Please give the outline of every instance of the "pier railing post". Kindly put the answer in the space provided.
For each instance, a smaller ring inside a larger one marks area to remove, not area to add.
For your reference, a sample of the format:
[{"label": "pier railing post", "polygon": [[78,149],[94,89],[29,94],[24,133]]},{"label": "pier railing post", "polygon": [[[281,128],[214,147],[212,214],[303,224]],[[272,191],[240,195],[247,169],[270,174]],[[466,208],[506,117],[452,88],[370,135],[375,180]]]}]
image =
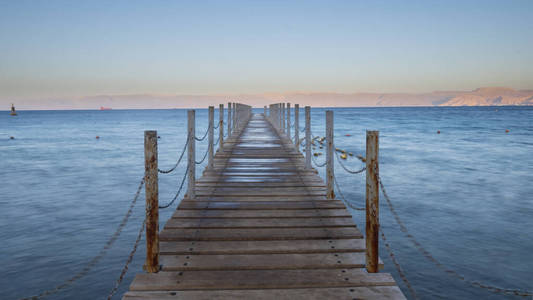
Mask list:
[{"label": "pier railing post", "polygon": [[238,130],[237,126],[236,117],[237,112],[236,114],[237,103],[233,103],[232,110],[233,110],[232,115],[232,128],[234,133]]},{"label": "pier railing post", "polygon": [[300,143],[299,138],[299,104],[295,104],[294,110],[295,126],[294,125],[295,133],[295,140],[294,142],[296,150],[299,151],[299,147]]},{"label": "pier railing post", "polygon": [[188,182],[187,199],[195,199],[195,172],[196,168],[195,161],[195,110],[188,110],[188,173]]},{"label": "pier railing post", "polygon": [[374,273],[378,272],[379,242],[379,175],[379,164],[378,160],[379,148],[379,131],[367,131],[366,134],[366,268],[369,273]]},{"label": "pier railing post", "polygon": [[310,106],[305,106],[305,125],[306,123],[305,132],[305,139],[306,143],[305,148],[305,168],[307,169],[311,169],[311,123]]},{"label": "pier railing post", "polygon": [[291,139],[291,126],[290,109],[290,103],[287,103],[287,126],[286,124],[287,131],[287,135],[290,141]]},{"label": "pier railing post", "polygon": [[157,131],[145,131],[144,137],[145,159],[145,183],[146,205],[146,259],[144,267],[145,270],[150,273],[155,273],[159,271],[159,245],[158,206],[158,164],[157,141]]},{"label": "pier railing post", "polygon": [[281,116],[282,114],[281,121],[281,131],[284,135],[286,133],[285,126],[286,119],[285,110],[285,103],[282,103],[281,106]]},{"label": "pier railing post", "polygon": [[209,121],[208,128],[208,164],[207,169],[212,171],[213,167],[214,147],[214,106],[209,106],[208,109],[208,117]]},{"label": "pier railing post", "polygon": [[331,200],[335,198],[334,187],[334,150],[335,152],[334,145],[334,133],[333,135],[334,130],[333,125],[334,127],[334,116],[333,111],[329,110],[326,113],[326,158],[326,174],[327,194],[326,192],[327,199]]},{"label": "pier railing post", "polygon": [[264,106],[264,116],[267,117],[267,106]]},{"label": "pier railing post", "polygon": [[228,102],[228,108],[227,123],[228,139],[229,139],[232,133],[232,103],[230,102]]},{"label": "pier railing post", "polygon": [[224,104],[219,104],[219,149],[221,150],[223,149],[224,137]]}]

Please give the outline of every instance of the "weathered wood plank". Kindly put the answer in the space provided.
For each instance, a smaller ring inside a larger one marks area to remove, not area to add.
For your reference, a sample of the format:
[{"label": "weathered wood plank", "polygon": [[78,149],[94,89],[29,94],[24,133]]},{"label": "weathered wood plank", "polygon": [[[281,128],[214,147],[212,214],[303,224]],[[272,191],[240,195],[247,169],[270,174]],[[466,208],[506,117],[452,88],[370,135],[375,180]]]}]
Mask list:
[{"label": "weathered wood plank", "polygon": [[352,215],[345,209],[325,209],[303,210],[241,210],[185,210],[179,209],[181,210],[176,210],[172,217],[175,218],[250,218],[290,218],[329,217],[340,217],[338,216],[348,217]]},{"label": "weathered wood plank", "polygon": [[314,288],[370,286],[394,286],[395,282],[390,274],[380,273],[369,274],[362,269],[348,269],[318,270],[250,270],[228,271],[199,271],[161,272],[153,274],[138,274],[131,285],[129,290],[138,291],[179,290],[202,290],[221,289],[271,289],[294,288]]},{"label": "weathered wood plank", "polygon": [[285,218],[271,218],[267,219],[263,218],[255,219],[240,219],[214,218],[182,219],[172,218],[168,220],[164,227],[165,229],[178,228],[276,228],[280,227],[287,228],[300,228],[333,227],[355,227],[355,225],[350,217],[330,218],[308,218],[304,219],[298,218],[293,219]]},{"label": "weathered wood plank", "polygon": [[263,241],[165,241],[161,242],[160,248],[161,254],[195,254],[199,255],[210,254],[254,254],[287,253],[326,253],[349,252],[365,252],[364,239],[358,238],[356,239],[342,239],[320,240],[285,240]]},{"label": "weathered wood plank", "polygon": [[317,239],[337,239],[360,238],[364,237],[356,227],[346,228],[345,227],[335,228],[325,227],[327,228],[266,228],[244,229],[239,228],[231,229],[223,229],[219,228],[207,229],[167,229],[160,234],[160,241],[200,241],[211,240],[215,241],[232,240],[292,240]]},{"label": "weathered wood plank", "polygon": [[334,209],[345,208],[344,204],[339,201],[299,201],[283,202],[273,201],[251,202],[223,202],[201,201],[182,201],[179,206],[179,209],[249,209],[262,209],[260,210],[269,209],[306,209],[327,208]]},{"label": "weathered wood plank", "polygon": [[274,299],[281,300],[312,300],[335,299],[360,299],[371,300],[375,299],[390,300],[404,300],[406,299],[400,289],[396,286],[379,286],[367,287],[347,286],[339,288],[272,289],[240,290],[219,290],[197,291],[181,291],[177,290],[153,292],[141,291],[130,291],[125,294],[123,300],[138,300],[142,299],[149,300],[169,300],[182,299],[201,300],[224,299],[245,299],[268,300]]},{"label": "weathered wood plank", "polygon": [[272,270],[319,269],[365,268],[365,253],[350,252],[348,253],[317,253],[295,254],[243,254],[221,255],[161,255],[160,259],[163,271],[181,271],[214,270]]}]

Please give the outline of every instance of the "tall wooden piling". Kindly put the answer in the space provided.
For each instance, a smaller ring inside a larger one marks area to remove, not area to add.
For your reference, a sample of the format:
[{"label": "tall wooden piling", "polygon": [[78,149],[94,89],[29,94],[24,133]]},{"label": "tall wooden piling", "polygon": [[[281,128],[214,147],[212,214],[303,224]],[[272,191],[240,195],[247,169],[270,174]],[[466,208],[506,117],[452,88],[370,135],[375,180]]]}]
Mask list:
[{"label": "tall wooden piling", "polygon": [[306,143],[305,148],[305,168],[307,169],[311,169],[311,123],[310,106],[305,106],[305,125],[306,123],[305,132],[305,139]]},{"label": "tall wooden piling", "polygon": [[374,273],[378,272],[379,228],[379,164],[378,160],[379,150],[379,131],[367,131],[366,138],[366,268],[369,273]]},{"label": "tall wooden piling", "polygon": [[188,182],[187,199],[195,199],[195,172],[196,168],[195,161],[195,110],[188,110],[188,170],[187,174],[188,178]]},{"label": "tall wooden piling", "polygon": [[236,109],[237,107],[237,103],[233,103],[232,110],[233,110],[232,115],[232,129],[234,133],[236,132],[238,128],[237,127],[237,113]]},{"label": "tall wooden piling", "polygon": [[287,103],[287,121],[286,125],[287,131],[286,130],[288,138],[291,139],[291,126],[290,109],[290,103]]},{"label": "tall wooden piling", "polygon": [[228,102],[228,108],[227,123],[228,139],[229,139],[232,133],[232,103],[230,102]]},{"label": "tall wooden piling", "polygon": [[285,107],[285,103],[282,103],[281,106],[281,116],[282,114],[281,123],[281,127],[282,133],[286,133],[285,123],[286,121],[286,116],[285,111],[286,113]]},{"label": "tall wooden piling", "polygon": [[335,152],[334,145],[334,139],[333,141],[334,136],[333,131],[334,133],[334,116],[333,111],[328,110],[326,113],[326,170],[326,174],[327,194],[326,192],[327,199],[335,199],[334,186],[334,150]]},{"label": "tall wooden piling", "polygon": [[159,218],[158,213],[158,163],[157,140],[157,131],[145,131],[144,139],[145,157],[145,184],[146,206],[146,259],[144,267],[145,270],[150,273],[155,273],[159,271],[159,229],[158,222]]},{"label": "tall wooden piling", "polygon": [[223,149],[224,137],[224,106],[223,104],[219,104],[219,149],[221,150]]},{"label": "tall wooden piling", "polygon": [[267,106],[264,106],[264,116],[267,117]]},{"label": "tall wooden piling", "polygon": [[299,150],[300,141],[299,140],[299,104],[295,104],[294,111],[294,116],[295,120],[294,123],[295,134],[295,138],[294,142],[296,150]]},{"label": "tall wooden piling", "polygon": [[208,126],[208,163],[207,167],[208,171],[213,169],[214,147],[214,106],[209,106],[208,109],[208,117],[209,121]]}]

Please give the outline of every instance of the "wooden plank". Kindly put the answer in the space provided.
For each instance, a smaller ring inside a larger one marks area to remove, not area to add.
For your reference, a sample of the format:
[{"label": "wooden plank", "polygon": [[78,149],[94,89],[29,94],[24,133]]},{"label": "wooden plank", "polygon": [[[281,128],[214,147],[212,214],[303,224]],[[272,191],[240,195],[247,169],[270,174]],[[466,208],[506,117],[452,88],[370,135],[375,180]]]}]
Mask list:
[{"label": "wooden plank", "polygon": [[258,241],[164,241],[160,243],[161,254],[194,254],[198,255],[213,254],[264,254],[287,253],[326,253],[349,252],[365,252],[364,239],[358,238],[356,239],[309,240],[290,240]]},{"label": "wooden plank", "polygon": [[132,291],[182,290],[189,290],[234,289],[272,289],[295,288],[316,288],[339,287],[376,286],[394,286],[395,282],[390,274],[382,273],[369,274],[362,269],[334,269],[332,270],[250,270],[228,271],[200,271],[162,272],[150,274],[137,274],[130,287]]},{"label": "wooden plank", "polygon": [[142,299],[151,300],[169,300],[182,299],[201,300],[224,299],[244,299],[267,300],[275,299],[280,300],[312,300],[335,299],[360,299],[371,300],[375,299],[402,300],[406,299],[400,289],[396,286],[381,286],[367,287],[348,286],[339,288],[316,288],[294,289],[267,289],[245,290],[218,290],[196,291],[192,290],[186,291],[173,290],[169,291],[129,291],[124,295],[123,300],[138,300]]},{"label": "wooden plank", "polygon": [[303,210],[241,210],[180,210],[175,211],[172,217],[175,218],[250,218],[291,218],[328,217],[351,216],[349,212],[345,209],[325,209]]},{"label": "wooden plank", "polygon": [[345,208],[344,204],[339,201],[302,201],[280,202],[276,201],[252,202],[222,202],[200,201],[182,201],[179,206],[179,209],[262,209],[260,210],[269,209],[305,209],[328,208],[332,209]]},{"label": "wooden plank", "polygon": [[165,229],[176,228],[277,228],[281,227],[286,228],[306,228],[329,227],[355,227],[355,225],[350,217],[332,218],[318,218],[308,218],[304,219],[298,218],[291,219],[287,218],[271,218],[267,219],[263,218],[255,219],[240,219],[212,218],[206,219],[202,218],[194,219],[182,219],[172,218],[168,220],[164,227]]},{"label": "wooden plank", "polygon": [[160,259],[163,271],[186,271],[209,270],[277,270],[282,269],[286,270],[303,269],[332,269],[355,268],[365,268],[365,253],[350,252],[348,253],[317,253],[295,254],[243,254],[221,255],[161,255]]},{"label": "wooden plank", "polygon": [[317,239],[337,239],[360,238],[364,237],[356,227],[348,228],[340,227],[342,228],[266,228],[244,229],[237,228],[235,229],[167,229],[160,234],[160,241],[200,241],[211,240],[215,241],[232,240],[292,240]]}]

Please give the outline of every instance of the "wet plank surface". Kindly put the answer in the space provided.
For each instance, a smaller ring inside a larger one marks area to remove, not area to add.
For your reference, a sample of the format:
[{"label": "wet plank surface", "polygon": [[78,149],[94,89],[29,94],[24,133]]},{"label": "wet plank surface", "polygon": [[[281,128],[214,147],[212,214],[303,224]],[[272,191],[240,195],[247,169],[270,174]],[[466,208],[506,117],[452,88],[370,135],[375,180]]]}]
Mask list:
[{"label": "wet plank surface", "polygon": [[196,198],[183,200],[160,233],[160,273],[138,273],[123,299],[292,299],[406,299],[389,273],[367,273],[365,269],[365,241],[342,201],[325,199],[325,185],[314,169],[306,170],[303,157],[288,138],[280,133],[261,115],[254,114],[242,131],[238,131],[224,143],[224,150],[216,153],[213,170],[206,170],[196,184]]}]

